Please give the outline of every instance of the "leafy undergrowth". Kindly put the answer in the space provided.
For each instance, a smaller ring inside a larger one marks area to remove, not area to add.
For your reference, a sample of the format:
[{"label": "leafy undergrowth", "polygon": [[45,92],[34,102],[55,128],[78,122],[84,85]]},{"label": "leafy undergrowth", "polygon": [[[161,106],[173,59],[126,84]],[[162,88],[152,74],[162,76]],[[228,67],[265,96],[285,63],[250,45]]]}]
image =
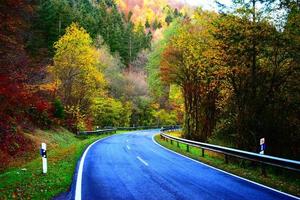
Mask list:
[{"label": "leafy undergrowth", "polygon": [[48,155],[48,171],[47,175],[42,175],[42,163],[41,158],[39,155],[39,149],[36,149],[37,155],[36,159],[29,162],[18,167],[11,168],[0,174],[0,199],[50,199],[61,192],[65,192],[69,189],[76,164],[83,152],[86,146],[96,140],[102,138],[109,136],[109,134],[106,134],[98,136],[94,135],[77,137],[73,134],[63,129],[56,131],[38,131],[34,134],[30,136],[36,143],[45,142],[47,143]]},{"label": "leafy undergrowth", "polygon": [[156,135],[155,140],[160,144],[167,148],[184,155],[207,164],[231,173],[239,176],[268,186],[300,197],[300,177],[299,173],[288,171],[290,172],[284,171],[270,167],[266,168],[267,176],[263,176],[261,172],[261,167],[254,164],[250,162],[237,160],[238,159],[229,158],[229,162],[227,165],[224,160],[224,156],[210,151],[205,151],[204,157],[201,157],[201,149],[194,147],[189,146],[189,152],[186,151],[187,147],[185,144],[174,142],[172,144],[168,141],[161,139],[160,135]]}]

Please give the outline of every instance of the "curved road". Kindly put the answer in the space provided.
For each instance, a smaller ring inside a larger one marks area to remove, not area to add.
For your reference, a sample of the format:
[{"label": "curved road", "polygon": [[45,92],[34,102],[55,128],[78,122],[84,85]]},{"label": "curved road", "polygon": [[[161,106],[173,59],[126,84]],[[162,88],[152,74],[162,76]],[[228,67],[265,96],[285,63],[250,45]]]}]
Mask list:
[{"label": "curved road", "polygon": [[297,198],[267,188],[250,182],[220,171],[176,154],[165,149],[153,142],[152,138],[154,134],[159,132],[159,130],[148,130],[146,131],[139,131],[123,134],[116,135],[99,141],[90,146],[86,151],[83,156],[80,163],[77,177],[75,191],[72,192],[71,199],[93,200],[108,199],[158,199],[163,200],[176,199],[181,200],[185,199],[208,200],[226,199],[231,200],[260,200],[276,199],[284,200]]}]

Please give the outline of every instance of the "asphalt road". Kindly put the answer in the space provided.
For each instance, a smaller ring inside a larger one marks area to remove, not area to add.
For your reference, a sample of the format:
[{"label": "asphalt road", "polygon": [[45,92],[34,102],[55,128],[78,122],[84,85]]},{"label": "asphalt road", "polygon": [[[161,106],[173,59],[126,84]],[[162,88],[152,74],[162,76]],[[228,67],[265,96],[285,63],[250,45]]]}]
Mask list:
[{"label": "asphalt road", "polygon": [[93,200],[108,199],[134,199],[138,200],[147,199],[155,199],[164,200],[175,199],[182,200],[186,199],[191,200],[216,200],[220,199],[237,200],[277,200],[297,199],[291,196],[281,193],[239,178],[178,155],[165,149],[152,141],[153,136],[159,130],[148,130],[116,135],[97,142],[88,148],[82,157],[76,177],[77,177],[73,193],[72,191],[71,199]]}]

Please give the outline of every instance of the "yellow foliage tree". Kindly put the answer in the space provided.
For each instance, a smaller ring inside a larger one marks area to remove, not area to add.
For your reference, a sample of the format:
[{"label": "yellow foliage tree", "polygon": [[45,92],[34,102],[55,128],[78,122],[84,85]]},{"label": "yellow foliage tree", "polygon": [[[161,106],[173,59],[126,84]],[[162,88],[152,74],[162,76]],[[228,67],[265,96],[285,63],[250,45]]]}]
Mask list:
[{"label": "yellow foliage tree", "polygon": [[99,68],[98,53],[92,45],[92,40],[87,32],[75,23],[73,23],[66,29],[66,33],[54,44],[56,50],[54,58],[54,65],[49,68],[49,71],[58,89],[58,95],[65,106],[77,106],[83,112],[88,112],[93,98],[101,94],[106,83],[103,75]]},{"label": "yellow foliage tree", "polygon": [[184,100],[185,116],[185,136],[190,139],[205,141],[212,133],[215,124],[216,114],[216,102],[218,98],[218,92],[220,84],[220,79],[222,75],[220,66],[218,63],[216,52],[213,47],[217,44],[216,43],[211,32],[213,28],[212,21],[218,16],[214,13],[205,11],[198,9],[195,13],[192,20],[188,19],[182,22],[182,26],[179,30],[177,35],[172,38],[169,44],[163,53],[163,58],[161,64],[161,74],[164,81],[180,86],[181,88]]}]

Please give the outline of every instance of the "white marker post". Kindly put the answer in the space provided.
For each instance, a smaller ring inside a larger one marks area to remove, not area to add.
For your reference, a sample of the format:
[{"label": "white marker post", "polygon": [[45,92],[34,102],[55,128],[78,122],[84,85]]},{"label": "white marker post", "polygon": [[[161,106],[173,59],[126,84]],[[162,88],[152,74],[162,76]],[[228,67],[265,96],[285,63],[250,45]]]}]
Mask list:
[{"label": "white marker post", "polygon": [[[265,152],[266,146],[265,142],[265,138],[261,138],[260,141],[260,152],[259,152],[262,156]],[[263,176],[266,177],[267,176],[266,171],[264,164],[261,164],[261,167],[262,171],[261,171]]]},{"label": "white marker post", "polygon": [[261,146],[260,150],[260,154],[264,154],[265,149],[266,147],[265,142],[265,138],[261,138],[260,141],[260,148]]},{"label": "white marker post", "polygon": [[46,144],[44,143],[42,143],[42,148],[40,149],[40,153],[42,157],[43,170],[43,174],[46,174],[47,172],[47,159]]}]

